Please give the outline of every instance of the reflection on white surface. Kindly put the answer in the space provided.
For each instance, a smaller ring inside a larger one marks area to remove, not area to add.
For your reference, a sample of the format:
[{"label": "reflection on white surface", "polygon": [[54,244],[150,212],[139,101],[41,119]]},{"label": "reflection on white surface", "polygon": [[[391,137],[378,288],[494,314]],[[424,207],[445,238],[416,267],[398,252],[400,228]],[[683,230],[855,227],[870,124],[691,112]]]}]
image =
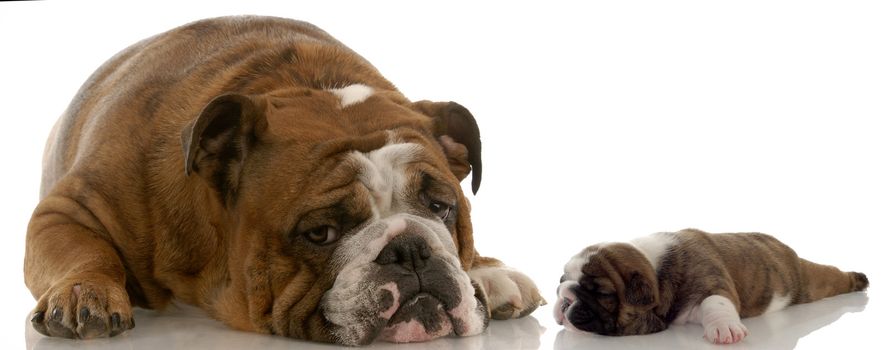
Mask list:
[{"label": "reflection on white surface", "polygon": [[[349,348],[317,343],[304,342],[285,338],[231,330],[219,322],[209,318],[200,311],[189,307],[179,307],[160,312],[137,309],[135,315],[137,322],[136,328],[118,337],[85,341],[49,338],[37,333],[27,324],[26,339],[28,349],[68,349],[77,348],[102,349],[189,349],[213,348],[244,349],[318,349]],[[698,325],[674,326],[665,331],[647,336],[607,337],[566,331],[555,324],[547,307],[543,307],[532,317],[508,321],[493,321],[483,335],[465,338],[443,338],[425,343],[403,344],[377,343],[364,348],[406,350],[410,349],[463,350],[486,349],[521,350],[548,349],[560,350],[571,349],[649,349],[653,348],[674,349],[720,349],[702,339],[702,330]],[[805,305],[793,306],[782,311],[744,320],[751,333],[741,344],[723,346],[725,350],[745,348],[794,349],[801,338],[836,321],[844,314],[863,311],[869,299],[866,293],[852,293]]]},{"label": "reflection on white surface", "polygon": [[714,345],[704,340],[701,326],[694,324],[679,326],[672,326],[664,331],[650,335],[621,337],[607,337],[584,333],[578,333],[562,330],[557,333],[554,345],[554,350],[573,349],[652,349],[656,348],[669,349],[742,349],[746,348],[777,349],[794,349],[801,338],[837,320],[846,313],[863,311],[869,299],[866,293],[852,293],[826,299],[810,304],[798,305],[776,312],[742,320],[749,330],[749,336],[740,343],[731,345]]},{"label": "reflection on white surface", "polygon": [[[351,348],[319,343],[306,342],[280,337],[232,330],[215,320],[209,318],[200,311],[190,307],[173,307],[163,313],[140,309],[135,310],[136,328],[117,337],[106,339],[80,340],[59,339],[42,336],[27,325],[26,340],[28,349],[66,349],[87,347],[91,349],[218,349],[316,349]],[[379,342],[363,348],[370,349],[428,349],[449,350],[491,349],[534,350],[540,347],[540,335],[546,331],[534,317],[515,320],[491,322],[486,332],[480,335],[466,338],[442,338],[426,343],[396,344]]]}]

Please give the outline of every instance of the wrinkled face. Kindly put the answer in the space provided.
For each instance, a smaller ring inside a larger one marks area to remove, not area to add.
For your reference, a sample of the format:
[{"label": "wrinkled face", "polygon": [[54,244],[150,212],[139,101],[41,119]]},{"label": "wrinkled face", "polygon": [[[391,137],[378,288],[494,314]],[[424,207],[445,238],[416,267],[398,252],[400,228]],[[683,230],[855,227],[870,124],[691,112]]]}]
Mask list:
[{"label": "wrinkled face", "polygon": [[657,302],[657,285],[652,268],[647,259],[634,247],[625,243],[615,243],[590,246],[575,256],[566,264],[557,293],[558,299],[554,308],[555,319],[558,323],[573,331],[583,331],[605,335],[627,335],[652,333],[664,329],[664,323],[651,312]]},{"label": "wrinkled face", "polygon": [[[450,170],[443,146],[432,136],[407,123],[401,127],[384,127],[379,131],[361,135],[338,132],[352,125],[310,126],[315,132],[255,146],[246,165],[237,205],[240,209],[239,246],[245,259],[229,263],[240,266],[245,279],[251,321],[273,333],[299,338],[353,345],[367,344],[376,339],[397,342],[423,341],[448,335],[465,336],[481,333],[487,324],[486,311],[460,261],[461,237],[470,234],[469,209],[457,177]],[[385,105],[388,101],[368,99],[341,109],[335,104],[341,125]],[[390,114],[401,113],[401,120],[415,112],[404,109],[381,108]],[[322,142],[302,142],[309,137],[327,140]],[[297,113],[283,110],[274,113],[288,115]]]},{"label": "wrinkled face", "polygon": [[[422,168],[417,164],[424,147],[413,143],[397,143],[367,153],[353,152],[348,160],[357,170],[357,182],[369,204],[370,216],[346,237],[342,237],[330,260],[336,276],[333,286],[322,297],[320,308],[332,326],[332,334],[342,344],[357,344],[378,335],[380,339],[398,342],[422,341],[450,334],[465,336],[483,332],[485,312],[475,298],[475,292],[459,261],[457,249],[450,232],[457,220],[458,202],[454,184],[444,183],[430,174],[437,169]],[[312,234],[309,228],[304,228],[308,239]],[[334,228],[319,228],[325,232]],[[326,233],[322,232],[317,236],[324,238]]]}]

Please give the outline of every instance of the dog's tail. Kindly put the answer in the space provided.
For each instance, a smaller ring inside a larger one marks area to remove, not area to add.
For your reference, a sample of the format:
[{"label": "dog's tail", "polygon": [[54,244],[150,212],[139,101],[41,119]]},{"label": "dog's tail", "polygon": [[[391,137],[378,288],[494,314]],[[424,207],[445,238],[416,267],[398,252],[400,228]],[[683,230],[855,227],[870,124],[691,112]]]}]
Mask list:
[{"label": "dog's tail", "polygon": [[851,291],[863,291],[867,289],[869,282],[865,274],[857,272],[848,272],[849,277],[850,276],[852,284],[852,288]]},{"label": "dog's tail", "polygon": [[857,272],[844,272],[833,266],[825,265],[814,263],[804,259],[800,259],[800,274],[802,285],[802,293],[800,302],[809,302],[841,294],[859,291],[864,291],[868,287],[869,282],[865,274]]}]

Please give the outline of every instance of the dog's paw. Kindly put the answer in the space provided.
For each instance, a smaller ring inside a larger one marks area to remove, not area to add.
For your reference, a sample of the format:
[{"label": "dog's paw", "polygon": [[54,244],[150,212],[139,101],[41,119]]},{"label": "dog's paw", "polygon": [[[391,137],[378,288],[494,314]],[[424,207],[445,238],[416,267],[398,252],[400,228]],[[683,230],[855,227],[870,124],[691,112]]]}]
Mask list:
[{"label": "dog's paw", "polygon": [[55,284],[41,296],[31,315],[31,322],[34,329],[40,333],[49,336],[85,339],[114,336],[134,327],[134,321],[132,317],[132,309],[126,292],[123,288],[112,283],[100,283],[87,280],[65,280]]},{"label": "dog's paw", "polygon": [[739,319],[721,319],[706,324],[704,327],[704,338],[710,342],[716,344],[733,344],[738,342],[745,338],[748,334],[748,330]]},{"label": "dog's paw", "polygon": [[524,317],[546,302],[541,296],[533,281],[523,273],[504,266],[477,267],[468,272],[469,276],[483,291],[487,299],[489,312],[492,319],[500,320]]}]

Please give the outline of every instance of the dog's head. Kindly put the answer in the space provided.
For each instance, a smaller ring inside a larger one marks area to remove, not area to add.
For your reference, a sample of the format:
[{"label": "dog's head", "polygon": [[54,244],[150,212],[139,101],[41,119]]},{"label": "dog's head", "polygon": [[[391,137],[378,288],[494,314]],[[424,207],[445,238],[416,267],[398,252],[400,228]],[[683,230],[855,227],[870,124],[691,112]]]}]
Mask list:
[{"label": "dog's head", "polygon": [[558,298],[554,310],[556,322],[571,330],[578,330],[605,335],[628,335],[652,333],[662,330],[666,327],[664,323],[654,312],[659,300],[658,284],[655,272],[650,263],[642,253],[630,244],[624,243],[592,245],[572,258],[567,264],[558,289]]},{"label": "dog's head", "polygon": [[215,98],[183,132],[185,163],[191,181],[200,181],[225,222],[210,223],[229,238],[229,288],[219,293],[213,308],[225,314],[239,312],[243,327],[298,338],[356,345],[379,339],[399,342],[422,341],[448,335],[466,336],[483,332],[487,321],[485,303],[465,272],[474,260],[469,205],[458,182],[472,173],[472,191],[479,189],[481,165],[479,131],[470,111],[455,103],[409,102],[398,93],[358,84],[335,90],[293,89],[257,96],[225,95]]}]

